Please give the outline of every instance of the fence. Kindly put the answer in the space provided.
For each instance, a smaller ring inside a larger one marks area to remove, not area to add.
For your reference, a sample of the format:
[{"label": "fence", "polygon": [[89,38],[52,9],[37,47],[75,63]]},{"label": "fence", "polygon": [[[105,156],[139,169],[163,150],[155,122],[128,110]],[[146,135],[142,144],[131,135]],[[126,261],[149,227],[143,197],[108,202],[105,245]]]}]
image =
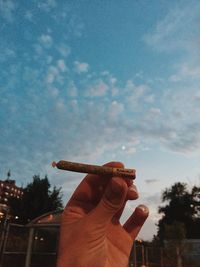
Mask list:
[{"label": "fence", "polygon": [[[55,223],[49,224],[41,223],[33,225],[25,226],[15,224],[9,224],[4,228],[3,228],[0,236],[4,238],[0,240],[2,246],[2,250],[0,256],[0,267],[56,267],[56,260],[58,244],[59,228],[59,224]],[[132,267],[177,267],[177,258],[176,251],[172,248],[162,248],[153,246],[151,247],[144,244],[139,244],[135,243],[131,253],[129,266]],[[182,256],[182,267],[200,267],[200,257],[199,252],[200,246],[200,242],[194,241],[192,243],[195,248],[188,250],[187,253]]]},{"label": "fence", "polygon": [[129,267],[142,267],[140,266],[149,267],[200,267],[200,240],[190,240],[186,242],[184,249],[182,252],[180,257],[177,256],[177,250],[173,247],[164,247],[166,248],[153,246],[152,247],[146,246],[142,244],[134,245],[131,253]]},{"label": "fence", "polygon": [[1,264],[1,267],[56,267],[56,255],[58,243],[58,225],[52,225],[48,226],[44,225],[36,226],[29,227],[15,224],[9,224],[4,235],[3,247],[0,260]]}]

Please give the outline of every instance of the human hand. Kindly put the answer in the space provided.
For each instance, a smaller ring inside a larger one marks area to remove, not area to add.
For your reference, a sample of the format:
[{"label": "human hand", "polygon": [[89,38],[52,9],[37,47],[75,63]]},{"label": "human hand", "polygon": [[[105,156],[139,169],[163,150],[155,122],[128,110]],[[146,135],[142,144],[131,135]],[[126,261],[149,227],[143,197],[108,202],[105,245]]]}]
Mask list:
[{"label": "human hand", "polygon": [[[138,192],[132,180],[115,177],[110,178],[89,174],[83,180],[77,188],[66,206],[62,216],[60,235],[59,250],[57,263],[57,267],[127,267],[129,259],[130,252],[134,241],[143,224],[148,216],[148,208],[143,205],[138,206],[129,218],[126,223],[122,226],[119,221],[127,200],[134,200],[138,198]],[[124,167],[122,163],[116,162],[111,162],[104,165],[107,166],[120,168]]]}]

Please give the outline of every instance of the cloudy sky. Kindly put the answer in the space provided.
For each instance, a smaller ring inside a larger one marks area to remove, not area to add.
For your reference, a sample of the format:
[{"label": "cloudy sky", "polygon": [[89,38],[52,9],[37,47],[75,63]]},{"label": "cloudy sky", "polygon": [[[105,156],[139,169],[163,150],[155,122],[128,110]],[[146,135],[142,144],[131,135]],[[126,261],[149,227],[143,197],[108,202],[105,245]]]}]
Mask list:
[{"label": "cloudy sky", "polygon": [[[129,0],[123,1],[117,0],[81,0],[77,1],[51,0],[36,0],[28,1],[0,0],[0,173],[1,179],[6,178],[6,173],[10,169],[12,178],[16,180],[18,185],[25,185],[30,182],[34,174],[48,175],[52,185],[62,186],[65,203],[81,179],[82,175],[62,172],[51,168],[51,161],[63,159],[88,163],[99,164],[114,160],[121,161],[128,167],[137,169],[137,185],[141,196],[137,203],[145,203],[150,207],[151,215],[140,236],[145,239],[149,239],[156,233],[157,209],[162,191],[177,181],[186,182],[190,185],[199,185],[200,165],[200,14],[200,1]],[[136,203],[128,203],[122,221],[131,213]]]}]

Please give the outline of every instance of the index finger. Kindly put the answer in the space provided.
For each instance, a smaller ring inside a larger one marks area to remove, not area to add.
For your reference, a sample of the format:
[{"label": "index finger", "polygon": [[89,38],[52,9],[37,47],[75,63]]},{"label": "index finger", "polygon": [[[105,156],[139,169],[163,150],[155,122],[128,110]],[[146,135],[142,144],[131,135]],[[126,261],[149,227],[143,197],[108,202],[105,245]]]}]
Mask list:
[{"label": "index finger", "polygon": [[[81,208],[85,212],[83,213],[88,213],[91,209],[97,205],[101,198],[104,192],[107,185],[112,177],[95,175],[93,174],[88,174],[82,181],[76,189],[73,194],[71,198],[67,204],[66,208],[68,207],[72,207],[72,206]],[[104,166],[119,168],[124,168],[124,167],[123,163],[119,162],[110,162],[103,165]]]}]

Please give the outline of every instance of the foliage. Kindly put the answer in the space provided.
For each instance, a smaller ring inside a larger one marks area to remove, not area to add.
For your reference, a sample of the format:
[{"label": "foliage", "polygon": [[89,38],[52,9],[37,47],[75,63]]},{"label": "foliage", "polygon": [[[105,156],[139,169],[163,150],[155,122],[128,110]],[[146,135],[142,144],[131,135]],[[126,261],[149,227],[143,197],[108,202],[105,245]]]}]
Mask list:
[{"label": "foliage", "polygon": [[24,190],[24,194],[22,199],[10,199],[9,203],[10,205],[13,218],[18,218],[16,222],[25,224],[37,217],[45,213],[54,210],[63,208],[62,201],[61,188],[56,188],[55,186],[51,190],[51,186],[47,176],[41,179],[39,175],[35,175],[32,182],[28,184]]},{"label": "foliage", "polygon": [[[167,203],[165,206],[159,207],[159,213],[163,214],[163,216],[160,220],[158,224],[158,236],[161,241],[168,238],[170,230],[172,235],[173,231],[175,235],[178,233],[177,230],[178,229],[181,231],[180,223],[182,223],[182,231],[185,231],[185,234],[181,233],[187,238],[200,238],[200,231],[199,233],[200,225],[200,220],[199,216],[200,210],[200,188],[195,186],[190,190],[187,188],[187,184],[178,182],[173,185],[172,187],[165,190],[162,195],[162,201]],[[177,224],[177,229],[168,228],[173,225],[173,228]]]},{"label": "foliage", "polygon": [[172,224],[174,225],[165,225],[165,232],[166,240],[176,240],[177,243],[183,241],[181,240],[185,239],[186,235],[186,231],[185,226],[183,223],[177,222],[176,221]]}]

